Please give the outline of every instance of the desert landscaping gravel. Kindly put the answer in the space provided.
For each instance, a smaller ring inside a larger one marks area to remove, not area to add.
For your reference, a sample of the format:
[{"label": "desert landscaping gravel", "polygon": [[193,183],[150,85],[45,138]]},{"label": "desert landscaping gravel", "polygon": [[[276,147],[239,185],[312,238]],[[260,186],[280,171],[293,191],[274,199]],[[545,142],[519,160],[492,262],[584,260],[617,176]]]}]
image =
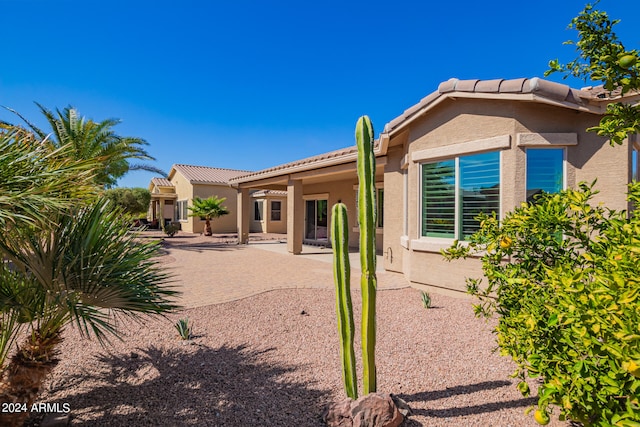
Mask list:
[{"label": "desert landscaping gravel", "polygon": [[[71,410],[71,424],[89,426],[321,426],[320,414],[328,402],[345,398],[342,386],[333,292],[328,289],[279,289],[236,301],[185,310],[162,318],[149,319],[142,325],[122,318],[123,341],[113,341],[111,348],[102,348],[93,340],[82,339],[72,327],[66,331],[60,362],[41,396],[41,402],[69,403]],[[531,414],[525,416],[523,411],[535,401],[522,397],[509,377],[515,368],[510,360],[493,352],[495,342],[491,324],[474,317],[469,300],[432,294],[433,308],[423,309],[418,290],[408,288],[378,292],[378,343],[377,348],[378,390],[396,394],[408,402],[414,412],[405,426],[536,426]],[[172,324],[185,316],[193,326],[195,337],[189,341],[180,340]],[[357,325],[360,300],[359,291],[353,290]],[[550,425],[565,425],[553,420]]]}]

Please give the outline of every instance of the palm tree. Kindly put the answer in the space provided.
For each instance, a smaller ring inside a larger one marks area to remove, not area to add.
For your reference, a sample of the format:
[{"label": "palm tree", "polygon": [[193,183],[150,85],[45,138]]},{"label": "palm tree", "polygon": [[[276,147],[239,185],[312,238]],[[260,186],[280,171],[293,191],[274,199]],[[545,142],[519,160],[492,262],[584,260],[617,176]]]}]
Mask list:
[{"label": "palm tree", "polygon": [[[143,170],[166,176],[165,172],[153,166],[146,164],[132,164],[128,161],[133,159],[144,160],[156,160],[142,147],[149,144],[143,139],[132,137],[124,137],[117,135],[112,128],[121,122],[117,119],[108,119],[98,122],[82,117],[76,109],[70,105],[62,110],[56,109],[55,113],[36,103],[42,113],[46,119],[52,131],[50,142],[56,148],[69,144],[73,149],[71,153],[76,160],[101,159],[103,166],[96,172],[95,181],[100,187],[111,188],[116,184],[118,179],[130,171]],[[46,139],[48,135],[16,111],[9,109],[23,120],[36,135],[42,140]]]},{"label": "palm tree", "polygon": [[[173,300],[177,293],[168,286],[170,278],[155,261],[156,244],[138,242],[133,235],[127,234],[126,218],[106,200],[96,201],[96,197],[86,197],[95,193],[94,176],[99,163],[94,160],[77,162],[65,155],[72,149],[69,142],[53,150],[43,141],[23,129],[4,126],[0,131],[0,227],[0,299],[0,401],[32,404],[43,381],[56,364],[57,349],[64,326],[74,323],[85,336],[96,336],[101,343],[107,344],[109,335],[118,336],[115,319],[124,315],[136,319],[143,315],[164,313],[177,308]],[[27,413],[0,413],[0,425],[21,426]],[[20,331],[27,332],[25,341],[19,344],[13,356],[9,354]]]},{"label": "palm tree", "polygon": [[193,212],[188,216],[205,218],[205,236],[212,236],[212,230],[210,221],[215,218],[217,218],[230,213],[226,207],[221,204],[227,199],[225,197],[219,198],[216,196],[211,196],[210,198],[204,199],[197,197],[193,198],[193,205],[187,208]]},{"label": "palm tree", "polygon": [[7,227],[47,219],[49,209],[58,209],[72,206],[78,201],[95,195],[97,190],[94,184],[95,169],[101,166],[97,159],[74,160],[70,155],[73,149],[70,145],[62,145],[54,149],[48,139],[40,140],[30,132],[20,127],[0,123],[0,228],[4,232]]}]

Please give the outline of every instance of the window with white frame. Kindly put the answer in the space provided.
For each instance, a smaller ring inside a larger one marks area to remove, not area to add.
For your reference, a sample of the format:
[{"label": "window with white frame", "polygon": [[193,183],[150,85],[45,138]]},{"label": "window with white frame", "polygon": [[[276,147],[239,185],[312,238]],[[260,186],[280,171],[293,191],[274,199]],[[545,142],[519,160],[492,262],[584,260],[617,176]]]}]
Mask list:
[{"label": "window with white frame", "polygon": [[263,201],[261,200],[258,200],[254,201],[254,220],[257,221],[262,221],[263,215]]},{"label": "window with white frame", "polygon": [[527,202],[535,201],[537,195],[544,193],[557,193],[564,189],[564,164],[565,150],[562,148],[528,148],[526,151],[526,198]]},{"label": "window with white frame", "polygon": [[281,219],[281,201],[271,201],[271,221],[280,221]]},{"label": "window with white frame", "polygon": [[188,211],[187,207],[188,205],[188,201],[186,200],[176,201],[175,214],[176,221],[187,221],[188,219]]},{"label": "window with white frame", "polygon": [[500,205],[500,151],[456,157],[452,159],[422,164],[421,181],[421,236],[426,237],[434,237],[451,238],[464,240],[474,233],[479,229],[479,223],[475,218],[482,212],[489,214],[493,212],[499,215]]}]

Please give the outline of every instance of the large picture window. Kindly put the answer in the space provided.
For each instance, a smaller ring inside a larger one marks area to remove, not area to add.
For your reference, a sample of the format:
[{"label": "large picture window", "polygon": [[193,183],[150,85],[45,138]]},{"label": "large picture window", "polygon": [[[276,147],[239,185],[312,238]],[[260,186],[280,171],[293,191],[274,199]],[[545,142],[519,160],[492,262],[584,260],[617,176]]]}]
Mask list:
[{"label": "large picture window", "polygon": [[464,240],[479,229],[479,222],[475,219],[480,212],[488,213],[494,212],[499,213],[500,203],[500,152],[489,152],[436,162],[422,164],[422,237],[433,237],[456,238]]},{"label": "large picture window", "polygon": [[527,202],[535,201],[536,196],[542,193],[557,193],[564,189],[564,149],[560,148],[549,149],[545,148],[529,148],[526,152],[526,198]]}]

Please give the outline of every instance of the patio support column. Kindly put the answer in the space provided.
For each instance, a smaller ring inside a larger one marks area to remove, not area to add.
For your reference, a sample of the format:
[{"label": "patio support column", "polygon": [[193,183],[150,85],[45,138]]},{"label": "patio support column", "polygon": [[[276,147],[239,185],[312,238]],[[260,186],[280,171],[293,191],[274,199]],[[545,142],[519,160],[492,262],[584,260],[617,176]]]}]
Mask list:
[{"label": "patio support column", "polygon": [[304,230],[304,212],[303,189],[302,180],[289,180],[287,188],[287,246],[288,252],[299,255],[302,251],[302,246]]},{"label": "patio support column", "polygon": [[250,211],[251,213],[250,204],[249,189],[245,188],[238,188],[237,203],[237,217],[238,239],[238,244],[248,244],[249,239]]},{"label": "patio support column", "polygon": [[159,203],[160,203],[159,223],[159,226],[161,230],[165,230],[165,222],[164,218],[165,204],[165,200],[161,198]]}]

